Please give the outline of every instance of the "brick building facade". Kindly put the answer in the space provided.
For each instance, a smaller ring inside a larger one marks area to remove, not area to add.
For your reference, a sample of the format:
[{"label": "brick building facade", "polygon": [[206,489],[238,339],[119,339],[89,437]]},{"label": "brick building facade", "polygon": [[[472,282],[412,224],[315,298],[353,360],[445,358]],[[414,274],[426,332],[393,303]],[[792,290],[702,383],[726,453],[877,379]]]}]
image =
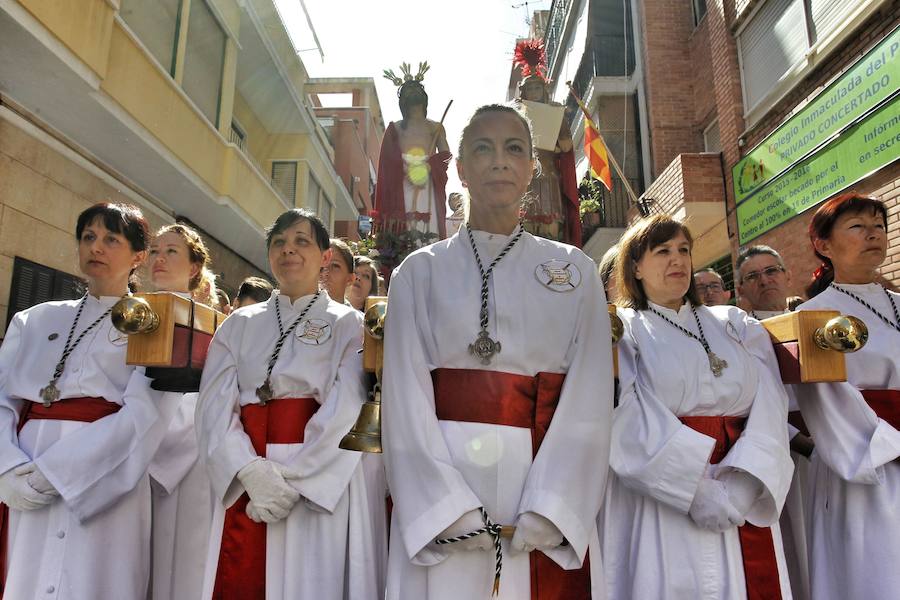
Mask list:
[{"label": "brick building facade", "polygon": [[[830,137],[812,145],[808,152],[765,180],[749,195],[737,198],[732,170],[756,148],[772,143],[772,133],[815,101],[863,58],[869,59],[873,48],[894,32],[900,22],[900,4],[897,0],[865,1],[854,3],[831,2],[831,13],[823,15],[820,3],[803,0],[696,0],[690,3],[673,0],[645,0],[639,10],[653,179],[642,198],[651,212],[666,212],[685,219],[695,236],[694,266],[733,264],[742,247],[764,243],[779,250],[794,273],[792,293],[800,295],[817,265],[806,232],[816,206],[833,194],[821,194],[788,215],[791,198],[783,197],[771,205],[790,217],[759,235],[741,234],[737,206],[780,179],[787,180],[801,163],[827,151],[878,111],[900,111],[893,102],[900,82],[891,80],[888,97],[857,118],[848,120]],[[889,282],[900,285],[900,166],[895,158],[860,180],[834,189],[851,189],[883,199],[889,207],[889,257],[881,272]],[[773,55],[765,36],[774,28],[765,19],[797,20],[796,15],[804,16],[809,30],[808,47],[798,46],[797,57]],[[899,60],[889,53],[886,71],[893,75]],[[748,57],[770,57],[754,65]],[[637,207],[632,207],[630,218],[639,218]]]}]

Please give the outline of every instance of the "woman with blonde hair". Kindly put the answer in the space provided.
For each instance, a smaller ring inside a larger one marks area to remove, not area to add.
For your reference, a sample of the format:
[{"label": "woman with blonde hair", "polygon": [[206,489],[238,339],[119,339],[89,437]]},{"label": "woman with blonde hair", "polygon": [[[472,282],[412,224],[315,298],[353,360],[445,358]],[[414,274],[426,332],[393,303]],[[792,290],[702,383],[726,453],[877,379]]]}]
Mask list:
[{"label": "woman with blonde hair", "polygon": [[[152,509],[152,530],[153,563],[150,598],[157,599],[200,598],[212,513],[210,484],[203,461],[198,460],[199,453],[194,425],[194,416],[198,395],[195,391],[183,394],[176,414],[149,470],[153,484]],[[162,227],[156,234],[150,244],[148,265],[153,286],[156,290],[171,292],[199,303],[216,306],[215,277],[211,272],[209,251],[198,233],[186,225],[174,224]]]},{"label": "woman with blonde hair", "polygon": [[793,466],[788,450],[786,397],[768,334],[757,321],[735,306],[702,306],[694,286],[690,231],[680,222],[661,214],[634,224],[621,239],[616,266],[619,313],[626,331],[618,344],[620,395],[613,423],[610,484],[600,523],[610,600],[649,598],[664,600],[790,598],[790,589],[777,521],[790,483]]}]

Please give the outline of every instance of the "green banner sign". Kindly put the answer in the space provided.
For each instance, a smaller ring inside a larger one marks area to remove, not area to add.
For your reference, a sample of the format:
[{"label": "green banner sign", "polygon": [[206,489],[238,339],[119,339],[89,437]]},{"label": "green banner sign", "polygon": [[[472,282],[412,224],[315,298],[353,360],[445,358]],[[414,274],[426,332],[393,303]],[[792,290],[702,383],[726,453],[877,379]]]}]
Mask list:
[{"label": "green banner sign", "polygon": [[737,217],[740,245],[746,243],[843,190],[894,161],[900,156],[900,94],[827,145],[823,150],[797,164],[737,207]]},{"label": "green banner sign", "polygon": [[828,141],[830,137],[893,94],[900,85],[900,29],[898,27],[811,101],[807,105],[768,136],[733,167],[735,201],[739,204],[793,164]]}]

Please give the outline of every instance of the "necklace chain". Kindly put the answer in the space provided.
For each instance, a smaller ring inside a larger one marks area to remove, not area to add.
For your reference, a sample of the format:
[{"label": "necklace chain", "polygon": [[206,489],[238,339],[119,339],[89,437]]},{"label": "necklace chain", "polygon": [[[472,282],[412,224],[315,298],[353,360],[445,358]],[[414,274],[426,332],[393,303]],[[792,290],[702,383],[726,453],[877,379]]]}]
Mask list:
[{"label": "necklace chain", "polygon": [[285,330],[283,328],[283,323],[280,310],[280,301],[277,295],[274,299],[276,316],[279,329],[279,337],[268,362],[266,377],[264,383],[256,391],[258,397],[263,405],[271,399],[272,394],[270,378],[275,364],[279,358],[280,352],[286,340],[296,328],[301,323],[308,312],[318,299],[322,290],[318,290],[310,301],[302,311],[297,319]]},{"label": "necklace chain", "polygon": [[85,336],[107,317],[111,313],[113,306],[111,306],[101,315],[83,330],[73,342],[73,337],[81,316],[88,297],[88,292],[81,299],[76,310],[76,314],[67,336],[62,354],[55,367],[53,375],[47,385],[39,391],[45,406],[49,406],[53,402],[59,399],[60,392],[56,384],[64,371],[66,363],[68,358]]},{"label": "necklace chain", "polygon": [[884,287],[879,285],[887,298],[892,308],[894,315],[894,323],[889,319],[858,295],[843,288],[832,282],[831,287],[855,300],[864,306],[885,323],[896,330],[900,332],[900,312],[894,300],[889,293]]},{"label": "necklace chain", "polygon": [[508,254],[518,241],[524,232],[521,220],[518,225],[518,230],[485,270],[468,224],[464,225],[481,277],[480,304],[480,330],[475,341],[469,345],[469,353],[480,359],[483,365],[490,364],[493,356],[501,351],[500,341],[491,339],[488,332],[489,316],[488,312],[489,280],[494,268],[504,256]]},{"label": "necklace chain", "polygon": [[474,257],[481,276],[481,295],[480,318],[480,327],[482,331],[486,331],[489,323],[488,312],[488,282],[494,268],[501,259],[506,255],[519,240],[524,230],[521,222],[520,222],[516,233],[485,270],[475,243],[468,222],[465,226],[467,235],[473,250]]},{"label": "necklace chain", "polygon": [[697,314],[695,306],[691,306],[691,312],[698,327],[699,336],[681,325],[670,319],[653,307],[649,307],[649,310],[668,323],[678,329],[687,336],[693,338],[701,344],[708,357],[711,370],[716,377],[721,376],[723,369],[728,366],[727,362],[719,357],[712,351],[704,333],[701,322]]}]

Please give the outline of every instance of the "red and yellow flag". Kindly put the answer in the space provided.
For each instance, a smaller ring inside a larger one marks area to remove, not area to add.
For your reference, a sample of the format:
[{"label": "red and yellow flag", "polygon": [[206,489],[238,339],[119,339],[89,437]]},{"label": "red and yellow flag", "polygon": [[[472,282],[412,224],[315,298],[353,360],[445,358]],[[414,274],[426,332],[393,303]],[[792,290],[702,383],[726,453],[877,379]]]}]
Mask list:
[{"label": "red and yellow flag", "polygon": [[584,123],[585,131],[584,154],[589,158],[590,171],[592,176],[600,180],[610,192],[612,187],[612,181],[607,150],[602,138],[591,120],[585,115]]}]

